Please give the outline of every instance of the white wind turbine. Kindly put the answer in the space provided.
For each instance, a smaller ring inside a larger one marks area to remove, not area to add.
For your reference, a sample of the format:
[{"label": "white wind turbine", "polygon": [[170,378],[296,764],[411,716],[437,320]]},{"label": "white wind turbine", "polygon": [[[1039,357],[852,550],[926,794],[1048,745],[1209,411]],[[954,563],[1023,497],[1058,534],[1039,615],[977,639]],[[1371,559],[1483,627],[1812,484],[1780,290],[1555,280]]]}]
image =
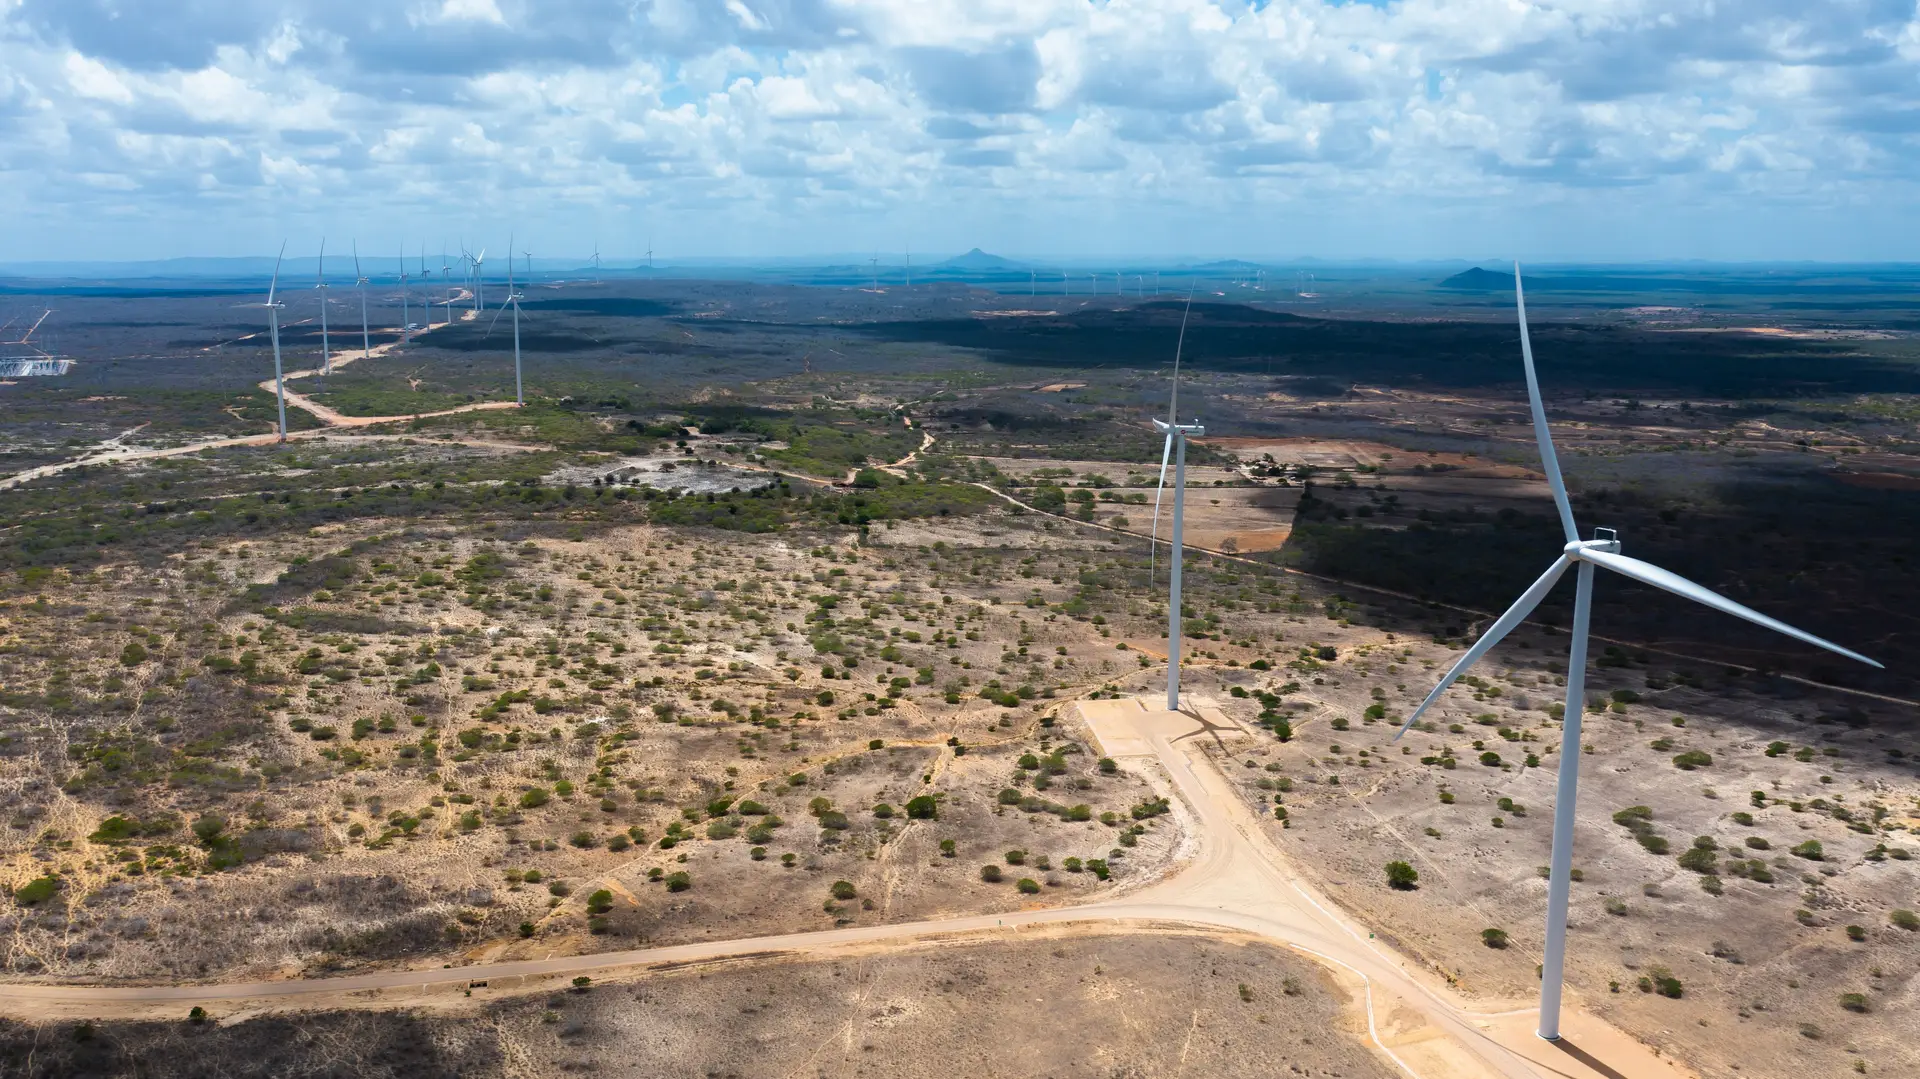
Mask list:
[{"label": "white wind turbine", "polygon": [[370,280],[362,273],[357,255],[357,239],[352,247],[356,273],[356,286],[360,293],[360,303],[362,310],[363,334],[363,350],[362,359],[370,359],[370,336],[367,319],[366,288]]},{"label": "white wind turbine", "polygon": [[490,335],[502,311],[511,305],[513,312],[513,322],[516,392],[516,406],[524,407],[521,374],[521,357],[519,325],[521,295],[515,288],[513,272],[512,241],[510,237],[509,251],[509,271],[508,294],[489,325],[486,337]]},{"label": "white wind turbine", "polygon": [[[482,248],[478,254],[470,256],[473,279],[473,309],[476,315],[483,310],[484,305],[483,296],[483,269],[486,250]],[[509,261],[511,262],[512,252],[509,248]]]},{"label": "white wind turbine", "polygon": [[327,291],[329,287],[324,280],[324,249],[325,241],[323,237],[319,255],[315,290],[319,292],[322,330],[323,364],[321,372],[322,378],[330,373],[330,357],[327,316]]},{"label": "white wind turbine", "polygon": [[1187,437],[1204,435],[1204,427],[1198,424],[1179,424],[1177,413],[1179,368],[1192,295],[1190,290],[1178,337],[1167,421],[1154,420],[1155,428],[1165,433],[1150,544],[1150,584],[1157,576],[1157,533],[1161,502],[1170,456],[1175,460],[1175,490],[1170,545],[1167,711],[1178,711],[1181,656],[1181,604],[1183,557],[1184,468]]},{"label": "white wind turbine", "polygon": [[443,289],[447,297],[446,303],[447,309],[446,315],[447,321],[451,323],[451,307],[453,292],[450,281],[450,272],[451,268],[443,241],[443,264],[441,269]]},{"label": "white wind turbine", "polygon": [[[600,269],[601,260],[596,238],[593,256],[593,261],[595,272],[595,285],[601,284]],[[530,262],[529,267],[530,277],[532,271]]]},{"label": "white wind turbine", "polygon": [[1573,833],[1579,773],[1581,720],[1585,706],[1584,682],[1594,569],[1598,566],[1877,668],[1882,664],[1745,607],[1650,563],[1622,555],[1617,537],[1611,529],[1597,528],[1595,540],[1580,539],[1549,431],[1530,346],[1519,265],[1515,263],[1515,283],[1522,356],[1536,440],[1566,541],[1559,557],[1447,672],[1395,735],[1402,736],[1457,678],[1490,650],[1533,611],[1569,567],[1578,566],[1574,616],[1566,678],[1566,696],[1558,767],[1538,1035],[1549,1041],[1557,1040],[1563,981]]},{"label": "white wind turbine", "polygon": [[[410,322],[409,305],[409,296],[407,288],[408,275],[405,268],[404,249],[404,244],[399,259],[400,268],[399,279],[403,303],[402,344],[404,347],[409,341]],[[424,251],[422,257],[424,277]],[[429,312],[429,324],[432,318]]]},{"label": "white wind turbine", "polygon": [[284,303],[276,300],[278,274],[284,255],[285,241],[276,260],[276,266],[270,286],[269,297],[265,303],[245,306],[264,307],[269,313],[271,336],[274,353],[276,391],[278,402],[278,438],[281,443],[285,442],[287,433],[286,410],[277,314],[279,310],[285,307]]}]

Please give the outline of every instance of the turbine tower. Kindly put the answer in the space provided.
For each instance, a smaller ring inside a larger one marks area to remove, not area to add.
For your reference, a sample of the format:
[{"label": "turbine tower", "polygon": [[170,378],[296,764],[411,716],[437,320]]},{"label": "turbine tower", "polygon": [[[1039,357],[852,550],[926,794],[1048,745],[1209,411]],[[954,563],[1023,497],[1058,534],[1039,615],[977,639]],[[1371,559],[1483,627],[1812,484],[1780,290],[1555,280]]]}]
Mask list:
[{"label": "turbine tower", "polygon": [[520,336],[519,331],[520,301],[523,297],[515,288],[513,272],[512,241],[510,236],[509,253],[509,271],[508,294],[489,326],[486,336],[490,335],[502,311],[511,305],[513,312],[513,323],[516,393],[516,406],[525,407],[522,389]]},{"label": "turbine tower", "polygon": [[1559,1039],[1575,809],[1579,775],[1581,721],[1585,707],[1584,679],[1595,566],[1600,567],[1879,669],[1880,663],[1755,611],[1652,564],[1620,554],[1621,543],[1612,529],[1596,528],[1594,540],[1581,540],[1553,445],[1538,384],[1527,326],[1519,263],[1515,264],[1516,301],[1523,363],[1536,441],[1566,542],[1558,558],[1447,672],[1433,690],[1398,729],[1397,741],[1455,680],[1527,617],[1570,567],[1578,567],[1556,792],[1538,1035],[1551,1042]]},{"label": "turbine tower", "polygon": [[362,273],[357,255],[357,239],[353,245],[353,254],[356,272],[356,286],[360,293],[360,299],[362,310],[363,334],[363,359],[370,359],[370,337],[367,320],[366,287],[369,283],[369,279]]},{"label": "turbine tower", "polygon": [[1167,421],[1154,420],[1155,428],[1165,433],[1150,545],[1150,585],[1157,576],[1157,533],[1161,502],[1170,456],[1175,460],[1175,488],[1171,536],[1168,647],[1167,711],[1179,711],[1179,693],[1183,551],[1184,469],[1187,437],[1204,435],[1204,427],[1198,424],[1179,424],[1177,413],[1179,369],[1192,297],[1190,290],[1176,346],[1176,355]]},{"label": "turbine tower", "polygon": [[451,322],[451,303],[453,293],[450,282],[450,272],[451,268],[443,241],[443,264],[441,270],[443,285],[443,290],[447,296],[447,309],[446,316],[449,323]]},{"label": "turbine tower", "polygon": [[285,241],[276,260],[276,266],[270,286],[269,297],[265,303],[246,306],[265,308],[269,314],[272,345],[274,352],[275,383],[278,402],[278,441],[284,445],[287,435],[286,411],[281,353],[278,329],[278,311],[286,305],[276,300],[278,274],[284,255]]},{"label": "turbine tower", "polygon": [[325,240],[323,236],[319,257],[315,290],[319,292],[322,330],[323,363],[321,374],[323,378],[330,373],[330,354],[328,336],[327,311],[327,291],[329,287],[324,280],[324,250]]}]

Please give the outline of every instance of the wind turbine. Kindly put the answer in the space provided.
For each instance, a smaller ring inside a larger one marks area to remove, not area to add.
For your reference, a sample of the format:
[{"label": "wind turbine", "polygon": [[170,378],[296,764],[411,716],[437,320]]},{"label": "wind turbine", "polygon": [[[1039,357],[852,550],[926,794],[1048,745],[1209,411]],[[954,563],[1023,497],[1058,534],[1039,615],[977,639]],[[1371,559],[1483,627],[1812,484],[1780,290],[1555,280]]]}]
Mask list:
[{"label": "wind turbine", "polygon": [[356,286],[359,290],[362,310],[363,332],[363,359],[370,358],[370,337],[367,321],[366,288],[370,280],[362,274],[357,255],[357,239],[353,245],[353,254],[356,272]]},{"label": "wind turbine", "polygon": [[498,320],[500,313],[510,306],[513,310],[513,323],[516,389],[516,405],[524,408],[524,400],[522,390],[520,337],[519,330],[520,302],[522,295],[516,290],[513,275],[512,241],[510,236],[509,253],[509,277],[507,298],[496,312],[485,336],[489,336]]},{"label": "wind turbine", "polygon": [[1179,425],[1177,414],[1179,368],[1192,295],[1190,290],[1176,347],[1176,355],[1167,421],[1154,420],[1155,427],[1166,434],[1156,500],[1150,547],[1150,584],[1157,576],[1157,534],[1162,492],[1165,486],[1169,456],[1175,459],[1175,489],[1171,536],[1168,649],[1167,711],[1179,711],[1179,693],[1183,551],[1184,467],[1187,437],[1204,435],[1204,427],[1198,424]]},{"label": "wind turbine", "polygon": [[[600,256],[596,238],[593,256],[593,260],[595,272],[595,285],[601,284],[600,271]],[[529,272],[531,276],[531,263],[529,263]]]},{"label": "wind turbine", "polygon": [[285,241],[276,260],[276,266],[270,286],[269,297],[265,303],[245,306],[264,307],[269,313],[272,344],[274,353],[276,395],[278,399],[278,441],[285,444],[287,433],[286,410],[277,314],[285,306],[284,302],[276,302],[277,277],[284,255]]},{"label": "wind turbine", "polygon": [[1580,539],[1553,445],[1538,385],[1527,326],[1519,263],[1515,264],[1516,300],[1523,362],[1535,436],[1566,541],[1558,558],[1447,672],[1433,690],[1398,729],[1397,741],[1459,676],[1490,650],[1533,611],[1569,567],[1578,567],[1556,792],[1538,1035],[1545,1040],[1558,1041],[1564,967],[1573,834],[1579,773],[1581,721],[1585,707],[1584,681],[1594,570],[1597,566],[1880,669],[1882,664],[1745,607],[1659,567],[1621,554],[1621,545],[1613,529],[1596,528],[1594,540]]},{"label": "wind turbine", "polygon": [[[399,277],[403,303],[402,344],[406,345],[409,340],[410,321],[408,301],[409,297],[407,289],[408,276],[405,268],[404,249],[404,244],[399,259],[400,270]],[[424,277],[424,251],[422,257]],[[431,317],[429,312],[429,323],[431,323]]]},{"label": "wind turbine", "polygon": [[447,321],[451,322],[451,313],[452,291],[450,281],[450,272],[451,268],[443,241],[443,264],[441,269],[443,284],[443,289],[447,295]]},{"label": "wind turbine", "polygon": [[320,313],[322,325],[323,365],[321,372],[323,378],[330,373],[330,358],[327,317],[327,301],[326,294],[329,287],[324,280],[324,250],[325,240],[323,236],[318,262],[316,290],[320,295]]},{"label": "wind turbine", "polygon": [[[471,257],[474,287],[473,302],[473,309],[476,315],[483,309],[483,273],[484,259],[486,251],[483,247],[478,254]],[[511,262],[512,252],[509,247],[509,261]]]},{"label": "wind turbine", "polygon": [[647,267],[650,273],[654,269],[653,254],[653,249],[651,243],[651,237],[649,237],[646,253],[647,261]]}]

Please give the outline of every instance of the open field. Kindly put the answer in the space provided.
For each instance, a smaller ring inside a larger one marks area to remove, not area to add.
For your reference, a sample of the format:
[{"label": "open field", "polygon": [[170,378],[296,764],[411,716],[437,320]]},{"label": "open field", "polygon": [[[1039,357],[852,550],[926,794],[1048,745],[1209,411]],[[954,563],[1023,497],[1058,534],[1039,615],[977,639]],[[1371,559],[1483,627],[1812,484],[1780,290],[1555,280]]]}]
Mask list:
[{"label": "open field", "polygon": [[[1162,757],[1104,745],[1076,703],[1108,705],[1163,683],[1166,551],[1148,552],[1176,304],[1047,306],[948,285],[904,299],[771,285],[633,282],[539,294],[528,306],[528,407],[510,409],[511,355],[477,318],[295,383],[296,440],[266,445],[261,340],[216,298],[70,298],[79,340],[112,351],[138,321],[169,323],[77,381],[6,385],[0,532],[0,886],[8,985],[198,986],[465,969],[846,930],[872,952],[683,974],[630,970],[585,994],[434,1002],[335,1058],[342,1066],[506,1075],[528,1061],[609,1068],[614,1037],[649,1047],[617,1064],[643,1071],[695,1035],[685,1015],[743,1007],[693,1074],[752,1074],[768,1052],[800,1069],[902,1074],[925,1052],[1067,1074],[1147,1074],[1187,1066],[1387,1074],[1405,1038],[1521,1046],[1538,953],[1568,599],[1559,594],[1400,743],[1390,733],[1449,661],[1560,544],[1518,396],[1512,329],[1488,319],[1308,319],[1227,303],[1196,305],[1180,400],[1209,426],[1189,454],[1186,532],[1187,574],[1188,687],[1220,720],[1189,747],[1291,878],[1374,935],[1379,991],[1420,997],[1419,1022],[1363,1044],[1358,989],[1265,944],[1160,935],[1152,898],[1209,868],[1208,812]],[[1572,307],[1534,338],[1580,521],[1620,529],[1628,551],[1885,661],[1887,672],[1855,670],[1651,591],[1608,580],[1597,598],[1569,981],[1579,1016],[1622,1030],[1701,1075],[1900,1073],[1920,1066],[1898,1034],[1914,1022],[1920,791],[1912,548],[1920,474],[1920,385],[1907,332],[1676,333],[1653,317],[1585,316]],[[293,1034],[338,1047],[341,1000],[304,1016],[219,1015],[221,1028],[110,1022],[34,1067],[172,1045],[221,1053]],[[983,917],[1037,926],[1133,903],[1132,924],[1060,929],[1059,941],[926,944],[918,926]],[[1086,1000],[1031,1028],[1005,974],[964,995],[936,988],[983,970],[1013,972],[1040,1002]],[[1435,1047],[1415,1073],[1486,1075]],[[1389,889],[1381,866],[1403,859],[1421,873],[1418,889]],[[302,369],[318,346],[302,321],[287,333]],[[1121,1006],[1129,1042],[1095,1030]],[[1511,1055],[1498,1074],[1547,1074]]]}]

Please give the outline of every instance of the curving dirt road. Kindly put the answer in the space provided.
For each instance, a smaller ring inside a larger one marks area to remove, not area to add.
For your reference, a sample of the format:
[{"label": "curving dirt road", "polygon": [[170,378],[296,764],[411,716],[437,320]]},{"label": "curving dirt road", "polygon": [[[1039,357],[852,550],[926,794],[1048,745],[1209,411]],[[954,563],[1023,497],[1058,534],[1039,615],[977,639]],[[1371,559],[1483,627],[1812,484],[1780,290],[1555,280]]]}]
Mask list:
[{"label": "curving dirt road", "polygon": [[1532,1009],[1476,1011],[1341,916],[1292,871],[1224,776],[1196,746],[1195,736],[1243,737],[1229,721],[1149,710],[1135,699],[1079,703],[1104,752],[1171,784],[1198,851],[1174,874],[1135,893],[1081,906],[690,944],[619,952],[311,979],[230,984],[96,987],[38,984],[0,984],[0,1011],[17,1016],[176,1017],[191,1003],[249,1011],[291,1007],[394,1007],[418,1003],[423,996],[504,988],[537,989],[579,975],[618,979],[691,962],[825,956],[967,934],[1018,932],[1022,927],[1106,923],[1145,933],[1168,923],[1249,933],[1288,945],[1327,964],[1362,1002],[1372,1045],[1408,1074],[1428,1079],[1592,1077],[1689,1077],[1690,1073],[1574,1007],[1568,1007],[1563,1043],[1551,1045],[1532,1036]]}]

